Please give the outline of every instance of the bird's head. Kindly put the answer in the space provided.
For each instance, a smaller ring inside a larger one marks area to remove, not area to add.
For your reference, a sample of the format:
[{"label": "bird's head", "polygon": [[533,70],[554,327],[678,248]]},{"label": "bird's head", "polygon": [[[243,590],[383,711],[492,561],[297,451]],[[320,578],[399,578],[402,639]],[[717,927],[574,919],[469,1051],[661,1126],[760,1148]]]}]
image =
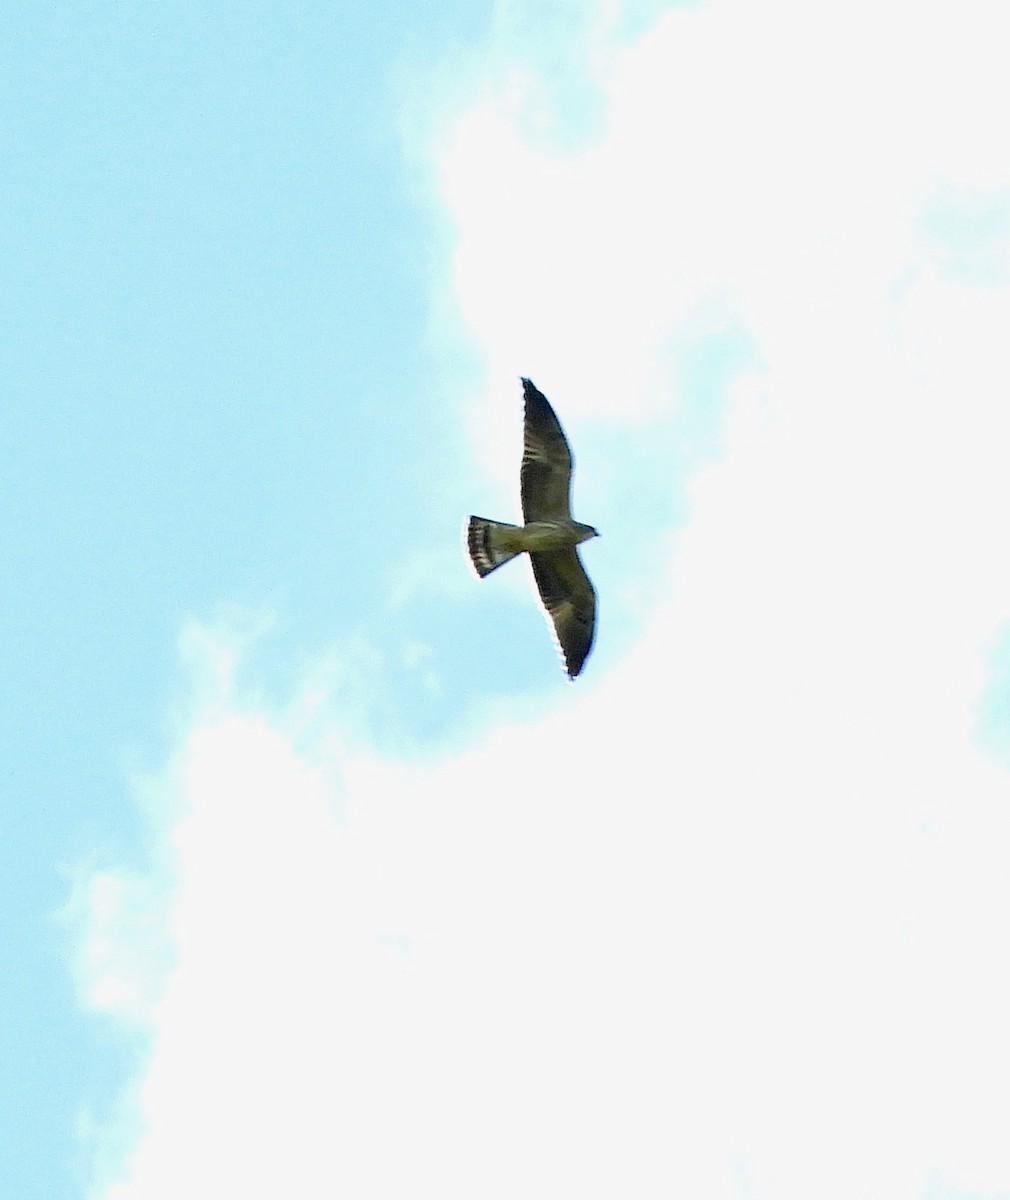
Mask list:
[{"label": "bird's head", "polygon": [[599,536],[599,532],[592,526],[579,524],[579,543],[583,542]]}]

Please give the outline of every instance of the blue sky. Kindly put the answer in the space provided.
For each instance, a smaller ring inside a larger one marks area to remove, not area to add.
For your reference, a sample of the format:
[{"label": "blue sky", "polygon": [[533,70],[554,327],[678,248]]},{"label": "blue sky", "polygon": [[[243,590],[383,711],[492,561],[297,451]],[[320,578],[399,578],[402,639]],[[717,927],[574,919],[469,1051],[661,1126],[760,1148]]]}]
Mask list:
[{"label": "blue sky", "polygon": [[[946,16],[897,0],[820,11],[792,2],[533,4],[413,6],[22,6],[6,19],[3,94],[3,506],[3,850],[0,1191],[9,1196],[141,1200],[189,1194],[403,1196],[593,1195],[964,1199],[1010,1195],[1006,941],[1008,620],[1005,324],[1010,310],[1010,198],[1001,7],[977,0]],[[521,565],[474,581],[460,550],[463,516],[516,514],[522,373],[552,398],[576,450],[575,514],[603,532],[584,554],[601,599],[598,643],[578,684],[566,684]]]}]

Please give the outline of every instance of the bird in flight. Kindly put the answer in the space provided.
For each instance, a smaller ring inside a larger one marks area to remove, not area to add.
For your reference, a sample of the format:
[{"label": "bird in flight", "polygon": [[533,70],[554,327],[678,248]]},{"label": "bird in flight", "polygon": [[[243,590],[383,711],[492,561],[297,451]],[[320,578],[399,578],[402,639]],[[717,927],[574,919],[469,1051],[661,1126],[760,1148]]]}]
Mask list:
[{"label": "bird in flight", "polygon": [[528,552],[537,588],[570,680],[580,673],[593,644],[597,598],[575,547],[598,535],[596,528],[573,520],[570,505],[570,488],[573,460],[564,432],[549,402],[529,379],[524,378],[524,443],[520,477],[523,526],[470,516],[467,531],[467,549],[473,566],[481,579],[522,552]]}]

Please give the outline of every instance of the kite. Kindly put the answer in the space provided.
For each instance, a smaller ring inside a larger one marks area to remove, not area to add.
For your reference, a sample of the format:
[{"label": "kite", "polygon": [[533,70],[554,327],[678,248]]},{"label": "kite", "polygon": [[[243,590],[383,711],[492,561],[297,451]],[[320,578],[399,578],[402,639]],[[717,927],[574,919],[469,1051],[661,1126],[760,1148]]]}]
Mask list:
[{"label": "kite", "polygon": [[467,547],[472,565],[481,579],[521,553],[528,552],[536,585],[570,681],[580,673],[592,646],[595,632],[596,595],[575,547],[599,534],[596,529],[571,518],[570,489],[573,460],[564,432],[549,402],[530,380],[524,378],[524,443],[520,477],[523,526],[515,525],[470,515],[467,530]]}]

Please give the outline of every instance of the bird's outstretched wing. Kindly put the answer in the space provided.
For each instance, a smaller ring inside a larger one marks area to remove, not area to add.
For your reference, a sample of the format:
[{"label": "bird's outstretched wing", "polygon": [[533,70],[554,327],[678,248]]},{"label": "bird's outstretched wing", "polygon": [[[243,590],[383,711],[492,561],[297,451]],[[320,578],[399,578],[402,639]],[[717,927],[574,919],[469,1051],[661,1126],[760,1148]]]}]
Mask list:
[{"label": "bird's outstretched wing", "polygon": [[558,551],[535,551],[530,554],[536,584],[545,609],[553,627],[557,643],[564,660],[568,676],[573,679],[578,675],[592,646],[595,631],[596,595],[576,550],[572,548]]},{"label": "bird's outstretched wing", "polygon": [[521,471],[521,498],[523,515],[526,522],[571,519],[569,493],[573,462],[570,449],[561,426],[549,402],[530,380],[524,378],[524,444]]}]

